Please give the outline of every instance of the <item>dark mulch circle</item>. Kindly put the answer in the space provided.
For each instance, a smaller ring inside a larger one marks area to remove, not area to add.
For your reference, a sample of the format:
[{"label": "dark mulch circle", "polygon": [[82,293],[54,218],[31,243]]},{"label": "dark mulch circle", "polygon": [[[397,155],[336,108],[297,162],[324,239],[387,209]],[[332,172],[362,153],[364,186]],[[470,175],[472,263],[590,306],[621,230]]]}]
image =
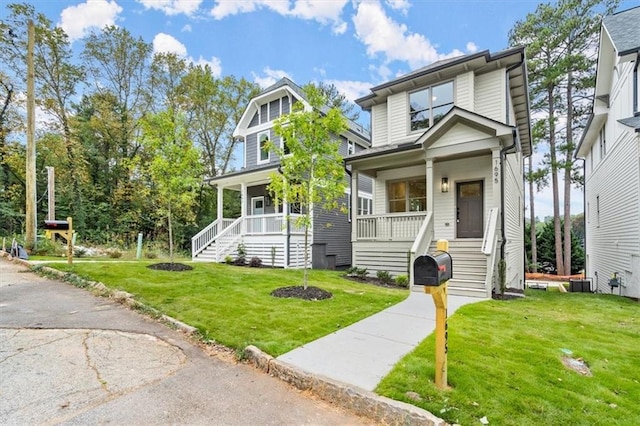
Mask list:
[{"label": "dark mulch circle", "polygon": [[194,268],[191,266],[179,263],[158,263],[156,264],[148,265],[147,267],[154,270],[173,271],[186,271],[191,270]]},{"label": "dark mulch circle", "polygon": [[504,294],[501,294],[495,291],[492,295],[492,299],[497,300],[507,300],[520,299],[525,297],[523,289],[507,288]]},{"label": "dark mulch circle", "polygon": [[342,276],[348,280],[360,283],[369,284],[381,287],[393,289],[398,289],[407,290],[409,286],[400,286],[395,284],[395,282],[386,283],[374,277],[370,277],[362,278],[346,274]]},{"label": "dark mulch circle", "polygon": [[292,286],[288,287],[284,287],[276,289],[270,293],[273,297],[288,298],[296,298],[315,301],[316,300],[321,300],[328,299],[332,297],[332,293],[314,286],[308,286],[305,290],[303,286]]}]

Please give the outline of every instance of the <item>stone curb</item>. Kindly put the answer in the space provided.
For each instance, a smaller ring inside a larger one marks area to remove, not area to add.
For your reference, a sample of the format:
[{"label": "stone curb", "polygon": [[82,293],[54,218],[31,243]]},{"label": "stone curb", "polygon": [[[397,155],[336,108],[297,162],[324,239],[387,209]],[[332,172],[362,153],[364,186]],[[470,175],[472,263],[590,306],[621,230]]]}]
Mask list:
[{"label": "stone curb", "polygon": [[359,415],[387,425],[408,425],[443,426],[447,424],[444,420],[439,418],[427,411],[407,403],[393,400],[362,389],[319,375],[313,375],[289,364],[278,360],[263,352],[255,346],[251,345],[245,348],[244,354],[246,359],[261,371],[288,383],[303,391],[308,391],[325,400]]}]

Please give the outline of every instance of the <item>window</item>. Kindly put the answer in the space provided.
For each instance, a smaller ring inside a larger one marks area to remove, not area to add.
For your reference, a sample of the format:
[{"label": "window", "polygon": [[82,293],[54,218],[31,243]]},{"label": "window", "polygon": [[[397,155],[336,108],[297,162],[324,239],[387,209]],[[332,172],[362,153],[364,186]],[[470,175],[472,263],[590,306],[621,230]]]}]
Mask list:
[{"label": "window", "polygon": [[453,106],[453,82],[448,82],[440,85],[433,86],[414,92],[409,95],[410,120],[410,127],[411,131],[415,131],[423,129],[427,129],[437,123]]},{"label": "window", "polygon": [[358,199],[358,215],[368,215],[372,214],[372,199],[370,198],[363,197],[359,196]]},{"label": "window", "polygon": [[355,153],[355,146],[353,141],[347,140],[347,155],[351,155]]},{"label": "window", "polygon": [[258,163],[262,163],[270,161],[270,152],[266,146],[269,141],[269,132],[259,133],[258,138],[259,141],[258,146]]},{"label": "window", "polygon": [[606,131],[605,129],[606,125],[603,125],[601,129],[600,130],[599,138],[600,150],[600,158],[602,159],[605,157],[606,153]]},{"label": "window", "polygon": [[389,204],[388,209],[389,213],[417,211],[426,211],[426,179],[424,178],[413,179],[401,181],[389,182],[388,187],[388,200]]}]

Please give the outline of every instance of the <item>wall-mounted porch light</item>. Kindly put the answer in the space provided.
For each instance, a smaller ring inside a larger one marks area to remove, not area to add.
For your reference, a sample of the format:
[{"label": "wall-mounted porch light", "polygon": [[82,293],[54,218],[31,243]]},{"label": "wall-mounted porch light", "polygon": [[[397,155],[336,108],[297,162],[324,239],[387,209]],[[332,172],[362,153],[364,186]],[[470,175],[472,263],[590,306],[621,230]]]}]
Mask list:
[{"label": "wall-mounted porch light", "polygon": [[271,206],[272,202],[272,200],[270,196],[271,195],[266,195],[265,198],[265,205],[267,206]]},{"label": "wall-mounted porch light", "polygon": [[441,192],[446,193],[449,191],[449,185],[448,178],[446,177],[442,177],[441,182]]}]

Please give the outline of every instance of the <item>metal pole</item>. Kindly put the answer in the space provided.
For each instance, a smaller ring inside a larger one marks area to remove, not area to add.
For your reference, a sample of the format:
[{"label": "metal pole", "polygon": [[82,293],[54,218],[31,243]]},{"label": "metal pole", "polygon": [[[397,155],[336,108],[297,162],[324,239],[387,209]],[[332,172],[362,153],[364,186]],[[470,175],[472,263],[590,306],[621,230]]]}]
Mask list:
[{"label": "metal pole", "polygon": [[54,167],[49,166],[46,167],[47,171],[48,181],[48,220],[55,220],[55,171]]},{"label": "metal pole", "polygon": [[139,260],[141,257],[142,252],[142,248],[143,234],[139,232],[137,242],[137,247],[136,258]]},{"label": "metal pole", "polygon": [[26,163],[26,173],[25,177],[26,183],[26,229],[25,244],[27,248],[32,249],[36,247],[36,220],[37,215],[36,206],[36,173],[35,169],[36,165],[35,128],[35,107],[34,84],[34,44],[35,34],[33,21],[29,20],[28,25],[27,66],[27,140]]}]

